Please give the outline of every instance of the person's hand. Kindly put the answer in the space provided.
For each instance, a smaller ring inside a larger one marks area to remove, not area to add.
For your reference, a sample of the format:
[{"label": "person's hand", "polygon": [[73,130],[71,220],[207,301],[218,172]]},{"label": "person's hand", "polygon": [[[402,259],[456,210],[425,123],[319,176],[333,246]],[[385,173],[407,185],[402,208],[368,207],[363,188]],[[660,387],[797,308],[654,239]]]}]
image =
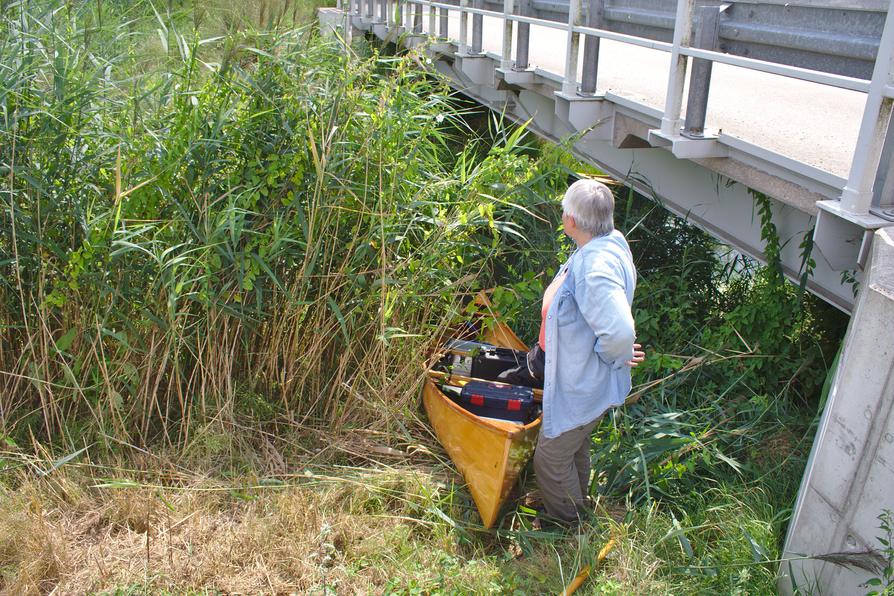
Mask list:
[{"label": "person's hand", "polygon": [[635,367],[645,360],[645,353],[642,349],[641,344],[635,343],[633,346],[634,350],[633,355],[633,359],[627,362],[627,365],[631,367]]}]

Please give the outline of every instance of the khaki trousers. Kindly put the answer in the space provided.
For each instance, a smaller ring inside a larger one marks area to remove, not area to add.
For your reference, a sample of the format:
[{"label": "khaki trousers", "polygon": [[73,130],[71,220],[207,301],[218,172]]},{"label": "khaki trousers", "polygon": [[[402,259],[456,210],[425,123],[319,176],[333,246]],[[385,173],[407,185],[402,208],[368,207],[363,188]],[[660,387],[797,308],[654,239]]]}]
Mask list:
[{"label": "khaki trousers", "polygon": [[590,439],[592,431],[599,419],[592,422],[565,432],[554,438],[546,438],[541,429],[534,457],[534,467],[537,483],[541,492],[546,511],[551,517],[570,522],[577,521],[580,517],[579,513],[584,509],[585,499],[588,494],[590,469]]}]

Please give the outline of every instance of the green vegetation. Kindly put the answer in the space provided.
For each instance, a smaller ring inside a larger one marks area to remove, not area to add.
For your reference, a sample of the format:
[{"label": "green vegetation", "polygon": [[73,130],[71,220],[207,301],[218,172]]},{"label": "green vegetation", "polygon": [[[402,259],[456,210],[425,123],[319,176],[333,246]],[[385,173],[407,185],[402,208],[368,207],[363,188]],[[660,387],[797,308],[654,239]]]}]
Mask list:
[{"label": "green vegetation", "polygon": [[[336,430],[346,424],[383,424],[416,400],[416,382],[426,346],[455,317],[464,293],[494,285],[496,268],[535,269],[533,259],[516,258],[534,230],[551,232],[555,225],[542,214],[561,177],[515,148],[521,132],[498,140],[490,150],[461,146],[459,115],[446,87],[416,68],[413,58],[356,57],[299,30],[251,33],[250,44],[227,37],[216,42],[225,54],[216,66],[203,57],[204,40],[175,32],[183,54],[164,71],[123,78],[134,63],[100,52],[119,43],[117,27],[96,32],[80,47],[89,10],[28,12],[24,4],[12,8],[24,16],[7,20],[1,59],[15,68],[6,82],[3,158],[8,209],[2,248],[4,321],[2,410],[8,435],[42,427],[41,436],[72,445],[84,441],[108,445],[106,437],[149,444],[161,437],[169,443],[186,442],[193,420],[233,421],[239,407],[260,408],[263,415]],[[176,25],[149,12],[146,29],[157,24],[176,32]],[[107,45],[100,34],[116,35]]]},{"label": "green vegetation", "polygon": [[[183,593],[188,590],[437,593],[556,593],[612,539],[615,549],[584,589],[584,593],[772,593],[783,533],[811,441],[823,385],[846,321],[840,314],[782,279],[775,258],[780,243],[767,208],[759,210],[770,265],[763,267],[730,251],[653,202],[618,188],[617,226],[629,237],[641,275],[635,304],[638,333],[650,356],[636,372],[636,402],[606,418],[594,436],[597,515],[572,536],[531,531],[525,506],[512,508],[494,532],[482,530],[472,503],[419,416],[418,395],[429,348],[465,319],[469,296],[495,286],[494,302],[523,337],[534,337],[541,291],[568,245],[559,230],[558,198],[572,175],[595,174],[557,148],[542,147],[522,129],[477,111],[420,68],[421,54],[392,55],[360,40],[351,52],[294,23],[308,20],[311,6],[286,1],[249,3],[236,11],[210,2],[4,2],[0,26],[0,227],[0,494],[0,590],[15,592]],[[804,242],[805,274],[810,272],[809,242]]]},{"label": "green vegetation", "polygon": [[894,593],[894,515],[891,510],[885,509],[878,517],[880,530],[882,535],[876,537],[883,547],[881,555],[880,576],[869,579],[863,586],[869,589],[866,596],[884,596]]}]

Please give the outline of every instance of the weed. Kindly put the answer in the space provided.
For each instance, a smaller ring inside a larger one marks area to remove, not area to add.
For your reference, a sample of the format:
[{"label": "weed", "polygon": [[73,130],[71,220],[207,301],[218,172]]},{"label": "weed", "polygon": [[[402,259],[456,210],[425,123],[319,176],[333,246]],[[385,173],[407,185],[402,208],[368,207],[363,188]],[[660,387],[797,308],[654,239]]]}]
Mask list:
[{"label": "weed", "polygon": [[886,508],[878,517],[879,521],[879,528],[883,535],[876,538],[882,546],[881,555],[884,562],[881,567],[880,577],[873,577],[861,586],[869,589],[866,596],[874,596],[889,595],[894,593],[894,514]]}]

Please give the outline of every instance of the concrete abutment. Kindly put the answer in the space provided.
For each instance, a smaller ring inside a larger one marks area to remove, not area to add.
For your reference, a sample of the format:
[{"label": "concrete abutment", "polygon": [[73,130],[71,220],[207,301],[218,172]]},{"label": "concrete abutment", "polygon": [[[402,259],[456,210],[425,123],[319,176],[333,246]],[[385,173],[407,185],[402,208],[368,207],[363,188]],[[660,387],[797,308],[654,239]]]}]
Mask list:
[{"label": "concrete abutment", "polygon": [[885,564],[879,553],[882,547],[877,538],[880,534],[878,515],[885,509],[894,510],[894,233],[890,230],[881,230],[875,233],[870,261],[847,332],[839,363],[815,440],[789,527],[778,585],[780,594],[793,594],[796,586],[803,593],[846,595],[867,593],[862,586],[873,574],[852,565],[842,566],[815,556],[846,554],[862,558],[868,563]]}]

